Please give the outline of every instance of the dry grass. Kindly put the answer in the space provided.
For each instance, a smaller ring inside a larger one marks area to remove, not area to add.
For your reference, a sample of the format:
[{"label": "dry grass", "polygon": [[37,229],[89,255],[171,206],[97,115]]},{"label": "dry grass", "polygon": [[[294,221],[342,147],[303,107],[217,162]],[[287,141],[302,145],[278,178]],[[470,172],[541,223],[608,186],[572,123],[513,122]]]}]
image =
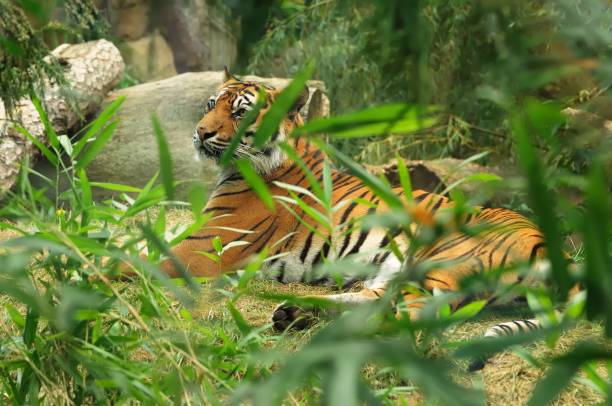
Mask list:
[{"label": "dry grass", "polygon": [[[526,404],[536,383],[546,371],[532,365],[511,349],[494,357],[482,372],[466,373],[466,364],[462,361],[457,363],[453,379],[461,385],[485,389],[488,405],[517,405]],[[251,326],[263,326],[270,323],[270,316],[277,303],[260,297],[268,293],[301,295],[330,293],[330,288],[291,284],[285,285],[272,281],[257,280],[251,283],[251,293],[240,298],[236,306]],[[602,341],[602,327],[596,324],[581,321],[578,327],[564,333],[552,349],[542,342],[522,348],[544,364],[553,356],[563,353],[579,341],[592,340],[608,346],[612,343]],[[505,308],[487,311],[480,321],[463,323],[454,327],[447,335],[449,341],[458,341],[481,336],[487,328],[493,324],[526,316],[524,309]],[[419,404],[424,403],[421,393],[393,374],[385,371],[375,365],[367,365],[364,369],[364,376],[374,388],[383,389],[389,386],[401,386],[406,388],[405,392],[389,394],[388,399],[394,404]],[[226,306],[226,300],[208,286],[204,286],[197,301],[197,306],[192,312],[194,319],[190,323],[218,323],[222,325],[233,324],[232,318]],[[574,380],[554,403],[558,405],[579,405],[600,403],[605,399],[596,390],[584,383]],[[288,351],[296,351],[327,321],[309,330],[278,335],[270,328],[263,334],[271,339],[265,343],[267,348]],[[289,404],[302,404],[311,402],[319,396],[309,388],[304,388],[290,394]],[[191,222],[191,213],[186,210],[170,210],[167,214],[168,225],[185,224]],[[4,310],[0,315],[0,329],[3,335],[20,335]],[[0,240],[12,238],[18,234],[7,230],[0,230]],[[435,346],[430,350],[433,355],[442,354],[447,350]],[[10,302],[6,296],[0,296],[0,307]],[[601,364],[597,371],[603,376],[607,376],[606,368]],[[127,287],[126,296],[130,297],[136,291],[129,293],[131,287]],[[141,358],[147,359],[152,355],[142,353]]]},{"label": "dry grass", "polygon": [[[469,387],[481,387],[485,389],[488,405],[519,405],[526,404],[530,397],[535,384],[546,371],[532,365],[513,351],[509,350],[494,357],[481,372],[468,374],[466,362],[457,363],[457,369],[453,377],[456,382]],[[301,295],[331,293],[331,289],[294,284],[285,285],[272,281],[257,281],[252,284],[252,295],[246,296],[240,299],[237,306],[249,323],[255,326],[261,326],[269,323],[271,314],[277,303],[257,297],[269,293],[275,293]],[[546,364],[547,360],[568,350],[579,341],[592,340],[607,345],[612,344],[602,342],[602,330],[600,325],[582,321],[577,327],[564,333],[552,349],[542,342],[522,348],[530,353],[539,361]],[[455,327],[446,337],[451,341],[458,341],[482,336],[488,327],[494,324],[526,316],[528,310],[523,308],[521,313],[504,308],[488,310],[483,320],[476,322],[466,322]],[[600,403],[605,399],[599,392],[583,383],[574,380],[553,404],[558,405],[580,405]],[[200,299],[197,314],[204,319],[210,318],[230,322],[231,317],[224,307],[224,302],[213,298],[213,294],[206,294]],[[370,384],[377,388],[381,389],[390,384],[410,387],[410,383],[403,382],[391,374],[380,374],[380,368],[370,365],[364,368],[364,373]],[[320,326],[304,332],[294,332],[285,335],[273,345],[284,351],[298,349]],[[406,401],[410,404],[421,403],[422,397],[418,390],[407,394],[391,395],[393,403],[402,404]],[[431,355],[441,354],[446,351],[441,348],[432,348]],[[602,364],[597,371],[603,376],[607,376],[606,368]],[[269,334],[276,334],[270,329]]]}]

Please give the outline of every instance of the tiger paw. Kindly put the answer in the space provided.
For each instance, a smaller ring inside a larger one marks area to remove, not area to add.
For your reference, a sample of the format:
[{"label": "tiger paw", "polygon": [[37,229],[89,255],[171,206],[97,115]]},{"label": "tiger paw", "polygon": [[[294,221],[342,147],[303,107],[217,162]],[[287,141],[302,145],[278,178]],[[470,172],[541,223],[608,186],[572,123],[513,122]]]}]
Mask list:
[{"label": "tiger paw", "polygon": [[293,305],[286,303],[282,303],[274,310],[272,317],[273,326],[278,331],[283,331],[290,329],[302,330],[311,326],[316,319],[315,310],[312,308],[306,308]]}]

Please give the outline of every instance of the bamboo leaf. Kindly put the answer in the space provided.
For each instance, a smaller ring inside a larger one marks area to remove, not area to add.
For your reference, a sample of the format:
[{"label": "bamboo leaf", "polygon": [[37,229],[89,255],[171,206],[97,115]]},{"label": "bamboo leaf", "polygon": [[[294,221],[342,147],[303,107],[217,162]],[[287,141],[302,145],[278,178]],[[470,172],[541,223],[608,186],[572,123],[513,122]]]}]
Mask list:
[{"label": "bamboo leaf", "polygon": [[88,147],[79,157],[75,167],[77,170],[86,168],[95,158],[104,146],[110,139],[114,132],[118,124],[118,121],[114,121],[107,126],[100,134]]},{"label": "bamboo leaf", "polygon": [[407,133],[425,129],[437,123],[438,119],[435,115],[440,109],[434,105],[423,109],[420,105],[401,104],[390,104],[370,108],[353,113],[333,117],[314,120],[295,130],[294,135],[327,133],[336,138],[348,138],[387,134],[392,133]]},{"label": "bamboo leaf", "polygon": [[102,111],[99,115],[91,124],[87,132],[74,144],[73,151],[73,157],[78,157],[78,156],[91,138],[97,134],[108,122],[117,110],[121,105],[125,99],[125,96],[120,96]]},{"label": "bamboo leaf", "polygon": [[274,199],[267,186],[265,181],[261,177],[253,168],[249,161],[240,159],[236,163],[238,169],[248,184],[252,188],[268,209],[275,211]]},{"label": "bamboo leaf", "polygon": [[15,129],[22,134],[32,142],[55,167],[58,167],[59,161],[57,155],[50,150],[44,144],[31,134],[24,128],[18,124],[15,124]]},{"label": "bamboo leaf", "polygon": [[160,171],[162,182],[168,200],[174,200],[174,182],[172,170],[172,159],[165,135],[157,116],[153,113],[151,118],[154,132],[158,146],[160,165]]},{"label": "bamboo leaf", "polygon": [[45,129],[45,132],[51,146],[57,150],[59,150],[60,144],[57,135],[55,131],[49,122],[48,117],[41,104],[41,101],[36,96],[32,96],[31,100],[40,117],[42,122]]}]

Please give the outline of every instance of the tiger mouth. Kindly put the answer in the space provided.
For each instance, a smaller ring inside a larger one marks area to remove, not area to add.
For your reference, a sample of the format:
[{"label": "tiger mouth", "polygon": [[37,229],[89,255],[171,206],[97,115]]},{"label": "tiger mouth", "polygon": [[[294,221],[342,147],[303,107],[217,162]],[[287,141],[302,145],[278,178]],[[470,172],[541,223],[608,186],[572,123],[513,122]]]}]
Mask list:
[{"label": "tiger mouth", "polygon": [[219,159],[222,155],[224,151],[224,149],[211,145],[207,143],[202,143],[198,148],[198,152],[207,156],[213,158]]}]

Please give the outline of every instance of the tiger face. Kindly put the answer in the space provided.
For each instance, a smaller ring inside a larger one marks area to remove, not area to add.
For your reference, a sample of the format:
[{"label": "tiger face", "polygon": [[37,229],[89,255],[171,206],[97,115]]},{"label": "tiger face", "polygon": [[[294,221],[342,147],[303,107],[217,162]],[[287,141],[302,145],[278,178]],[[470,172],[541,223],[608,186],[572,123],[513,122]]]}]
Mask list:
[{"label": "tiger face", "polygon": [[193,142],[199,159],[211,159],[218,164],[221,157],[236,135],[241,122],[255,106],[261,90],[265,92],[265,103],[254,123],[248,127],[234,150],[232,160],[244,158],[250,160],[256,170],[263,175],[270,173],[284,162],[285,157],[278,143],[286,139],[294,128],[302,123],[299,111],[304,105],[309,97],[307,87],[282,121],[277,132],[261,147],[255,148],[253,144],[255,134],[263,118],[271,106],[279,92],[275,88],[259,83],[241,81],[225,70],[225,81],[217,93],[213,94],[208,100],[205,107],[205,113],[198,123],[193,135]]}]

